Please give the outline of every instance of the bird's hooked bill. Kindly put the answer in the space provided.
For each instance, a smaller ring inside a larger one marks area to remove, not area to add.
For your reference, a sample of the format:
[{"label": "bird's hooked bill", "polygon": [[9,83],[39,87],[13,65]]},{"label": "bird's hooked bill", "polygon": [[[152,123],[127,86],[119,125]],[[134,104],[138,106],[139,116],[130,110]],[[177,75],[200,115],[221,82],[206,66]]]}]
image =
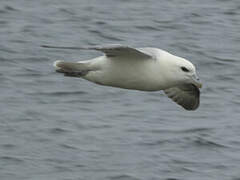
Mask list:
[{"label": "bird's hooked bill", "polygon": [[196,74],[195,73],[192,77],[193,83],[195,85],[199,88],[202,88],[202,82],[201,84],[200,80]]}]

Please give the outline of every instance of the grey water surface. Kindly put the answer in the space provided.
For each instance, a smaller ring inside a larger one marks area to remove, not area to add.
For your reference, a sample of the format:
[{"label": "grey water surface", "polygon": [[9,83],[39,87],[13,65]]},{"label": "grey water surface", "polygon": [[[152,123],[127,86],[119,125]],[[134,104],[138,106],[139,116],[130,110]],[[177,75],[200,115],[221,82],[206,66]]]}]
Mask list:
[{"label": "grey water surface", "polygon": [[[152,0],[12,0],[0,0],[0,180],[165,180],[240,180],[240,175],[240,0],[234,0],[168,0],[164,1]],[[46,49],[39,47],[44,44],[77,46],[103,44],[118,43],[138,47],[151,46],[161,48],[192,61],[196,66],[203,85],[201,92],[201,104],[198,110],[190,112],[186,111],[166,97],[163,92],[143,92],[99,86],[82,79],[64,77],[54,71],[52,64],[55,60],[62,59],[69,61],[85,60],[101,55],[99,52]]]}]

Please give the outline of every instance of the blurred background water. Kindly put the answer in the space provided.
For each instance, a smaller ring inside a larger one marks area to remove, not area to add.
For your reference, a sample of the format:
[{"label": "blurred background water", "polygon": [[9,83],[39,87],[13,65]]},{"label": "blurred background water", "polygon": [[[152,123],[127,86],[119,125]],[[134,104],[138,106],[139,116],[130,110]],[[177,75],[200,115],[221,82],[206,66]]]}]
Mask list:
[{"label": "blurred background water", "polygon": [[[40,180],[44,179],[59,180],[191,180],[240,180],[240,77],[240,0],[216,0],[208,1],[170,0],[166,1],[148,0],[38,0],[0,0],[0,169],[0,180]],[[190,60],[196,65],[200,77],[204,85],[201,91],[201,105],[197,111],[187,112],[170,100],[161,92],[142,92],[99,86],[82,79],[64,77],[54,72],[52,64],[57,58],[72,61],[85,60],[102,54],[98,52],[61,50],[40,48],[43,44],[80,46],[117,43],[138,47],[151,46],[161,48]]]}]

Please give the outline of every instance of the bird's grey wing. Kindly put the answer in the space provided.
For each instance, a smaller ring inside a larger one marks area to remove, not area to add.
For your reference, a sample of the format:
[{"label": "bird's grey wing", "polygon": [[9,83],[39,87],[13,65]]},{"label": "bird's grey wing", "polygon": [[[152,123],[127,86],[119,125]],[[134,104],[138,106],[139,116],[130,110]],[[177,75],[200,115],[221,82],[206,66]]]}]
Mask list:
[{"label": "bird's grey wing", "polygon": [[90,47],[87,49],[93,49],[104,52],[107,57],[134,57],[143,59],[152,58],[152,56],[151,55],[146,53],[147,52],[142,52],[142,51],[128,46],[118,45],[109,45],[105,46],[100,46]]},{"label": "bird's grey wing", "polygon": [[191,84],[187,84],[175,87],[174,87],[164,90],[167,96],[187,110],[194,110],[198,108],[200,101],[200,92],[198,88],[195,85]]},{"label": "bird's grey wing", "polygon": [[140,59],[149,59],[154,57],[152,55],[142,51],[142,50],[118,44],[110,44],[112,45],[99,46],[81,47],[72,47],[56,46],[52,46],[44,45],[41,47],[50,48],[54,48],[67,49],[71,49],[80,50],[78,49],[85,50],[95,50],[103,52],[108,57],[114,58],[115,57],[134,57]]}]

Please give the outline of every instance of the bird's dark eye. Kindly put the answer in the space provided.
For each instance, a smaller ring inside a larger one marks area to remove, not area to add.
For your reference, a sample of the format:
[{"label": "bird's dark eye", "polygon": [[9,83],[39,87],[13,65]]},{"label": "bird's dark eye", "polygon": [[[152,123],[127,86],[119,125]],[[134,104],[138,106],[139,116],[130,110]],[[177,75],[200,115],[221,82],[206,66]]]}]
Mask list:
[{"label": "bird's dark eye", "polygon": [[182,71],[186,72],[190,72],[189,71],[186,67],[181,67]]}]

